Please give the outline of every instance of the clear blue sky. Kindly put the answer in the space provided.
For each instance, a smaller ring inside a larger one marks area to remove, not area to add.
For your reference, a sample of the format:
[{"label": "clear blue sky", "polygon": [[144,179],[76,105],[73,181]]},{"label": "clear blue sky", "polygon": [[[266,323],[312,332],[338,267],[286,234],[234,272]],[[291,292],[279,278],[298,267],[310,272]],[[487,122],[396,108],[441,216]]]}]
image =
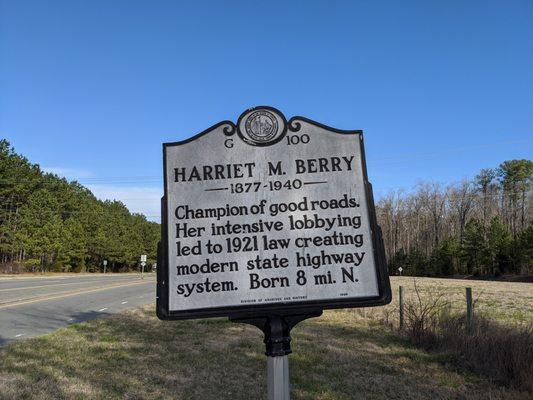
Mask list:
[{"label": "clear blue sky", "polygon": [[54,1],[0,0],[0,137],[8,138],[17,150],[46,168],[79,180],[93,189],[99,196],[120,198],[134,210],[157,216],[162,174],[161,143],[189,137],[224,119],[235,120],[244,109],[257,105],[273,105],[289,116],[302,115],[334,127],[364,130],[370,178],[378,198],[393,188],[411,188],[422,180],[449,182],[473,176],[483,167],[495,167],[505,159],[533,157],[533,4],[532,0],[428,1],[152,1],[146,0]]}]

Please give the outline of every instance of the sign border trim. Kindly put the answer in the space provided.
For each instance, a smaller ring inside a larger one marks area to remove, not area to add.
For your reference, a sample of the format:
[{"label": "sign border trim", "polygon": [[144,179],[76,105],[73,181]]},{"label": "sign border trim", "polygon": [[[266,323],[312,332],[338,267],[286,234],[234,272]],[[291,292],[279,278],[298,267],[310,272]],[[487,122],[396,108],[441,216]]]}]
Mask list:
[{"label": "sign border trim", "polygon": [[[377,222],[372,186],[368,179],[366,160],[362,130],[342,130],[333,128],[302,116],[294,116],[287,123],[287,128],[281,136],[280,140],[286,135],[287,131],[296,132],[301,129],[300,121],[319,127],[330,132],[346,135],[358,135],[360,143],[363,179],[367,204],[371,238],[373,247],[378,287],[378,296],[303,301],[286,303],[282,302],[257,305],[228,306],[177,311],[169,311],[168,276],[168,235],[167,206],[166,201],[168,192],[167,183],[167,173],[166,148],[183,145],[193,141],[225,125],[223,132],[226,136],[231,136],[238,130],[238,126],[231,121],[227,120],[222,121],[199,133],[185,140],[175,142],[163,143],[164,195],[161,199],[161,241],[158,246],[156,301],[156,313],[159,319],[166,320],[175,320],[218,317],[243,318],[256,318],[261,316],[302,314],[327,309],[354,308],[386,305],[392,300],[392,296],[381,230]],[[257,106],[244,111],[239,118],[253,110],[260,109],[268,109],[278,113],[284,117],[283,113],[273,107],[265,106]]]}]

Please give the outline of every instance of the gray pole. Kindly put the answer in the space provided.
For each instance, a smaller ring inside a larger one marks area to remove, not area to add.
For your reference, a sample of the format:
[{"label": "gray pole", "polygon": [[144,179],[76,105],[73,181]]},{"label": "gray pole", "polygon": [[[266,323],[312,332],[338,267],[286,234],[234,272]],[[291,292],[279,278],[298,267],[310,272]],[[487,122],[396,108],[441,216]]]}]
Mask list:
[{"label": "gray pole", "polygon": [[289,368],[288,355],[282,356],[268,357],[267,366],[267,384],[268,400],[290,400],[289,381]]},{"label": "gray pole", "polygon": [[230,315],[229,317],[232,322],[238,322],[247,323],[257,327],[262,330],[265,336],[264,340],[267,358],[267,396],[268,400],[290,400],[289,377],[289,367],[288,356],[291,352],[290,343],[291,339],[290,334],[292,328],[298,323],[306,319],[320,316],[323,310],[313,310],[305,314],[279,315],[270,315],[253,318],[235,318]]},{"label": "gray pole", "polygon": [[401,286],[399,286],[399,326],[400,330],[402,330],[404,326],[404,318],[403,291],[403,287]]}]

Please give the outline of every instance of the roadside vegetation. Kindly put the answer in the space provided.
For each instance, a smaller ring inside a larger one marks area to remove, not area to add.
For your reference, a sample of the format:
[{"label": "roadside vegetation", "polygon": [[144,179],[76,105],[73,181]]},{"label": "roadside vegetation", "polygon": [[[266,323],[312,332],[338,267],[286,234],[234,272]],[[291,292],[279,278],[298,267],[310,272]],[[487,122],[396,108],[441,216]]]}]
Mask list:
[{"label": "roadside vegetation", "polygon": [[[266,399],[266,359],[260,331],[248,325],[230,323],[225,319],[166,322],[160,321],[155,317],[152,306],[97,320],[73,325],[49,335],[12,344],[0,350],[0,399],[204,399]],[[449,355],[425,351],[372,319],[361,317],[356,310],[327,311],[323,316],[301,323],[293,331],[293,353],[290,357],[292,399],[327,400],[360,399],[527,399],[529,394],[521,389],[501,386],[463,368]]]},{"label": "roadside vegetation", "polygon": [[453,314],[461,314],[466,312],[465,287],[472,287],[474,307],[474,315],[486,317],[506,325],[526,325],[533,324],[533,284],[522,282],[494,281],[413,277],[400,277],[396,276],[390,278],[393,295],[393,299],[389,306],[369,309],[367,314],[377,318],[383,318],[387,316],[394,325],[398,325],[399,286],[403,286],[406,303],[417,301],[417,295],[415,289],[415,282],[423,300],[440,296],[448,311]]},{"label": "roadside vegetation", "polygon": [[[468,370],[484,375],[492,382],[533,392],[533,301],[533,285],[529,283],[516,283],[420,278],[396,278],[392,282],[395,293],[393,302],[382,309],[373,309],[370,316],[390,328],[411,343],[431,353],[447,357],[457,365]],[[465,286],[471,287],[475,295],[474,299],[473,316],[469,323],[466,315]],[[401,284],[403,288],[405,300],[403,304],[404,316],[403,327],[401,327],[399,317],[400,305],[398,301],[398,288]]]},{"label": "roadside vegetation", "polygon": [[428,349],[444,352],[455,356],[467,367],[486,376],[493,381],[526,389],[533,393],[533,324],[520,325],[504,324],[488,317],[482,312],[478,312],[469,322],[465,312],[451,312],[450,304],[443,293],[434,292],[424,299],[416,282],[414,286],[417,299],[406,302],[405,307],[406,318],[404,334],[414,343]]},{"label": "roadside vegetation", "polygon": [[107,272],[126,271],[136,267],[140,254],[147,254],[149,263],[154,262],[156,258],[156,247],[160,235],[159,224],[147,221],[143,215],[130,213],[123,203],[116,201],[100,201],[85,187],[74,181],[70,182],[53,174],[43,172],[39,166],[30,162],[24,157],[16,153],[6,140],[0,140],[0,273],[43,272],[70,272],[103,271],[103,259],[108,260]]},{"label": "roadside vegetation", "polygon": [[[415,292],[413,278],[392,278],[394,301],[386,307],[326,311],[322,317],[305,321],[293,330],[293,353],[290,357],[290,370],[293,399],[343,400],[348,399],[531,399],[532,355],[531,321],[533,316],[531,284],[418,278],[419,295]],[[152,306],[84,323],[75,324],[52,334],[11,344],[0,349],[0,399],[217,399],[266,399],[266,360],[261,331],[248,325],[231,323],[224,319],[213,319],[169,322],[157,320]],[[466,330],[464,315],[464,284],[472,284],[475,302],[474,309],[475,324],[470,332]],[[398,330],[398,303],[397,286],[405,286],[406,307],[414,307],[406,316],[405,330]],[[494,313],[488,321],[478,307],[485,302]],[[420,310],[429,305],[429,311],[421,325]],[[515,313],[508,311],[512,303]]]}]

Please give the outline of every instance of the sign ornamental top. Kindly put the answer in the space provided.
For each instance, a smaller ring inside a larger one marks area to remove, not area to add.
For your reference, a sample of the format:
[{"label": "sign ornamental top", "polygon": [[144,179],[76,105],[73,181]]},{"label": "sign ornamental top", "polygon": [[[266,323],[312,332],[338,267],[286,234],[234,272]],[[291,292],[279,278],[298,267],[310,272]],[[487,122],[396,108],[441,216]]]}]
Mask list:
[{"label": "sign ornamental top", "polygon": [[337,130],[302,117],[293,117],[288,122],[280,111],[271,107],[257,107],[245,111],[236,122],[224,121],[187,140],[163,145],[165,192],[162,202],[162,238],[158,253],[157,315],[162,319],[175,319],[223,316],[234,318],[316,312],[323,309],[380,305],[390,302],[391,295],[380,230],[376,221],[371,186],[367,179],[362,132]]}]

